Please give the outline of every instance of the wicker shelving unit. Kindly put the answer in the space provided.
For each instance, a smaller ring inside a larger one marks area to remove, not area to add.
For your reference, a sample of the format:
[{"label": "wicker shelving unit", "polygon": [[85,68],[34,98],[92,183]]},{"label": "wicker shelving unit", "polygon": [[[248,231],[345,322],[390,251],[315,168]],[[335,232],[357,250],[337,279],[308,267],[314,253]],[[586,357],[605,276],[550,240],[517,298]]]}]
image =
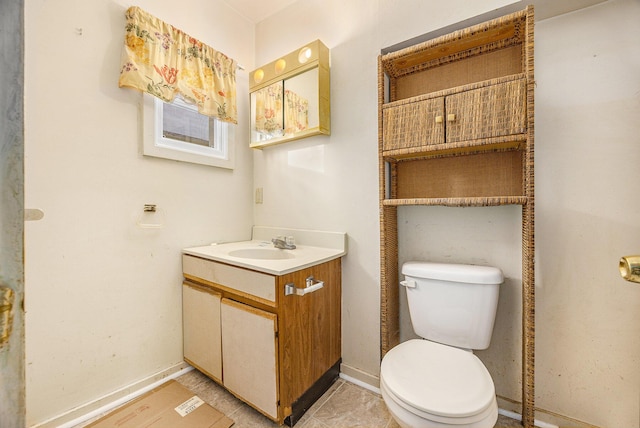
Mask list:
[{"label": "wicker shelving unit", "polygon": [[423,42],[379,57],[378,64],[381,272],[381,355],[399,343],[399,279],[397,207],[406,205],[473,206],[494,206],[514,204],[522,206],[522,422],[525,427],[533,427],[534,419],[534,163],[534,91],[533,6],[524,10]]}]

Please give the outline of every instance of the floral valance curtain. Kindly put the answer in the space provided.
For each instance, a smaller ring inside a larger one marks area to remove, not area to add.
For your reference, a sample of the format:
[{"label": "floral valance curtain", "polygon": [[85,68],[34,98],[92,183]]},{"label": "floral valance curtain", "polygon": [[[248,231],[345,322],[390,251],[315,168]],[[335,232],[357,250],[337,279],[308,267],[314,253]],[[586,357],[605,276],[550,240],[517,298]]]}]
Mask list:
[{"label": "floral valance curtain", "polygon": [[196,104],[200,113],[237,124],[236,82],[236,61],[135,6],[126,11],[125,43],[119,85],[135,88],[155,96],[170,103],[178,93],[186,100]]}]

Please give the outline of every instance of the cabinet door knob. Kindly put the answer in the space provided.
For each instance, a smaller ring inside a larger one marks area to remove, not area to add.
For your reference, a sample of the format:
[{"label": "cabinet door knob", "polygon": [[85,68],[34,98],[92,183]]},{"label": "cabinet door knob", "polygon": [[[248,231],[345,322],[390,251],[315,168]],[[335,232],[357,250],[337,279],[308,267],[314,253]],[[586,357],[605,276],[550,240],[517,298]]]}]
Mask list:
[{"label": "cabinet door knob", "polygon": [[454,122],[456,119],[456,115],[452,113],[447,115],[447,121],[452,122]]},{"label": "cabinet door knob", "polygon": [[438,123],[442,123],[443,121],[443,116],[441,115],[437,115],[435,118],[435,122]]}]

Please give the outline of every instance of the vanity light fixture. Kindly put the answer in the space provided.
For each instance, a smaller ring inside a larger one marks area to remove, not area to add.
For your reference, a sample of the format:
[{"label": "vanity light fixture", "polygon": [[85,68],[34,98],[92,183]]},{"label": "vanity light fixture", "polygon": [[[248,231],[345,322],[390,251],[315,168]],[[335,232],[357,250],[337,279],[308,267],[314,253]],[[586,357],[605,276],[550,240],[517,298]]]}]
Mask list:
[{"label": "vanity light fixture", "polygon": [[251,136],[250,147],[260,149],[272,145],[321,134],[330,136],[330,51],[320,40],[316,40],[252,71],[250,81]]}]

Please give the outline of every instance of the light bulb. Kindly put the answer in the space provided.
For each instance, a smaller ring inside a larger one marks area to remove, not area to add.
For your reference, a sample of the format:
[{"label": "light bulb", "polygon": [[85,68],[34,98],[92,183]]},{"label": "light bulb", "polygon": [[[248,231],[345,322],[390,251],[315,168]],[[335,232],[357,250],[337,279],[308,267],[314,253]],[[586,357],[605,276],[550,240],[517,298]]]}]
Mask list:
[{"label": "light bulb", "polygon": [[307,62],[311,57],[312,53],[311,48],[307,47],[304,47],[299,51],[298,60],[301,64],[303,64]]},{"label": "light bulb", "polygon": [[253,78],[255,83],[259,83],[263,80],[264,76],[264,71],[261,69],[255,70]]},{"label": "light bulb", "polygon": [[285,70],[286,66],[286,61],[283,59],[279,59],[275,64],[275,70],[276,74],[280,74],[281,73]]}]

